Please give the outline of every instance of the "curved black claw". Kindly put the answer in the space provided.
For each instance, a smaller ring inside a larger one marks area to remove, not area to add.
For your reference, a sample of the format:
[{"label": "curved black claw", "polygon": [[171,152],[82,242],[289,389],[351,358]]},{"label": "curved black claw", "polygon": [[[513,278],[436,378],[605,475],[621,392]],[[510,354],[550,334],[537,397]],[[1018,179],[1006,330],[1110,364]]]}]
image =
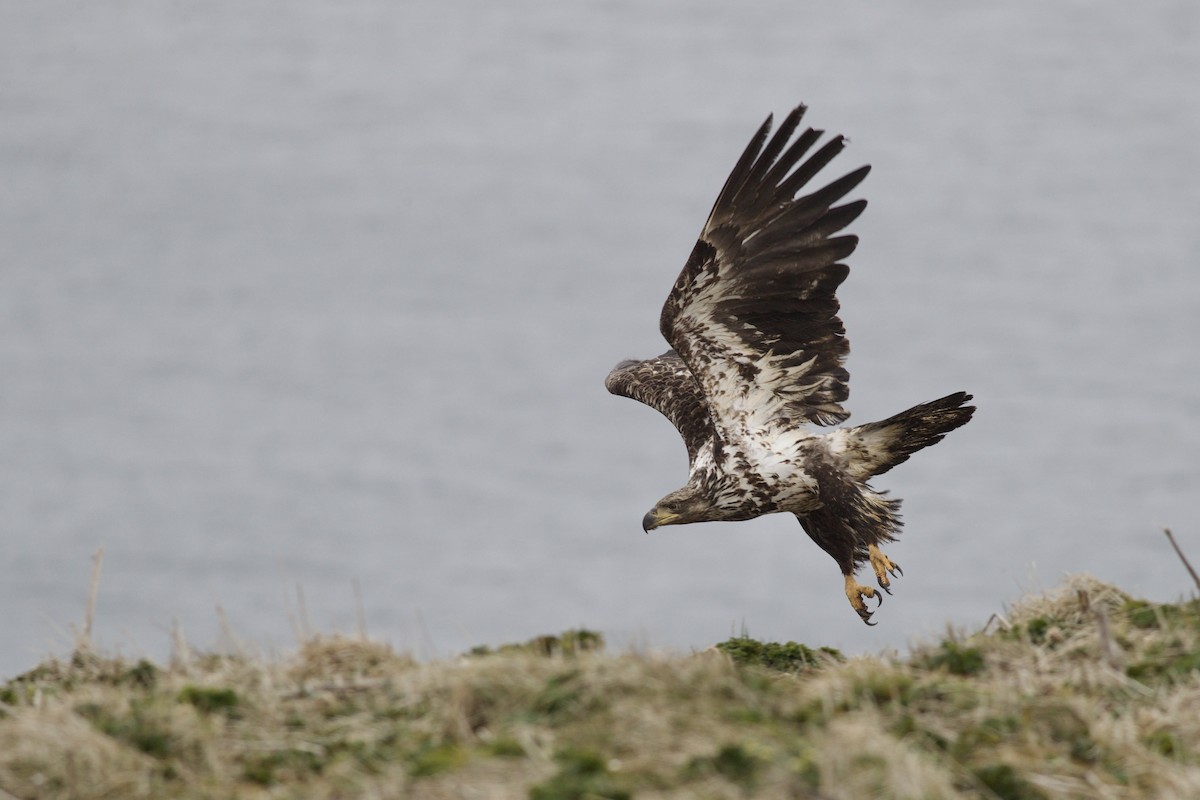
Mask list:
[{"label": "curved black claw", "polygon": [[904,573],[900,566],[893,561],[891,565],[890,574],[894,577],[903,577]]},{"label": "curved black claw", "polygon": [[890,595],[892,594],[889,584],[885,583],[882,575],[877,580],[878,584],[883,591]]},{"label": "curved black claw", "polygon": [[[856,611],[864,623],[870,626],[878,624],[870,620],[875,611],[867,610],[864,602],[862,609],[855,608]],[[876,611],[881,606],[883,601],[882,592],[874,592],[873,597],[877,600]]]}]

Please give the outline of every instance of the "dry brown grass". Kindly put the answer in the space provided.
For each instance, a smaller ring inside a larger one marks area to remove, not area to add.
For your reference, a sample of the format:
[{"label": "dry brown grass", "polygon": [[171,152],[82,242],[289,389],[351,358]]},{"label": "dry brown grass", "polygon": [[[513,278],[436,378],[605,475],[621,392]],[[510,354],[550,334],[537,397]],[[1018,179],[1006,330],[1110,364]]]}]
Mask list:
[{"label": "dry brown grass", "polygon": [[1200,603],[1149,605],[1084,575],[1044,595],[1025,598],[974,635],[957,633],[918,647],[905,657],[868,656],[844,660],[821,654],[779,669],[733,660],[755,658],[753,648],[736,647],[693,654],[605,653],[577,634],[447,661],[421,663],[362,637],[311,636],[293,655],[275,660],[178,652],[169,667],[104,658],[83,647],[68,661],[50,661],[0,687],[0,798],[536,798],[630,797],[1019,798],[1200,798]]}]

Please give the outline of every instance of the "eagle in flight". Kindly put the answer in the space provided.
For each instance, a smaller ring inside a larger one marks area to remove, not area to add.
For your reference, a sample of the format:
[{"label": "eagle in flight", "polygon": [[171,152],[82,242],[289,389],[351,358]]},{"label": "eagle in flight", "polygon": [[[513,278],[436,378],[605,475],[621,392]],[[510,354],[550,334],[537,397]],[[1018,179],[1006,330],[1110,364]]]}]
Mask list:
[{"label": "eagle in flight", "polygon": [[670,419],[682,437],[691,463],[687,484],[662,498],[643,518],[643,530],[691,522],[747,520],[771,513],[794,513],[807,534],[839,564],[849,602],[863,621],[873,625],[864,597],[882,603],[882,592],[856,582],[854,571],[869,561],[881,590],[891,592],[889,579],[903,572],[879,547],[896,539],[901,526],[899,503],[867,483],[969,421],[975,409],[964,391],[908,409],[885,420],[823,432],[806,425],[830,426],[847,420],[848,373],[843,364],[849,351],[835,290],[849,272],[844,260],[856,249],[857,236],[839,234],[866,208],[865,199],[837,204],[863,180],[870,168],[866,165],[814,191],[809,184],[846,144],[838,135],[812,151],[824,132],[807,128],[795,136],[806,108],[802,105],[790,113],[771,137],[772,117],[756,132],[722,188],[697,242],[662,309],[659,329],[672,349],[653,359],[621,361],[605,379],[608,391],[645,403]]}]

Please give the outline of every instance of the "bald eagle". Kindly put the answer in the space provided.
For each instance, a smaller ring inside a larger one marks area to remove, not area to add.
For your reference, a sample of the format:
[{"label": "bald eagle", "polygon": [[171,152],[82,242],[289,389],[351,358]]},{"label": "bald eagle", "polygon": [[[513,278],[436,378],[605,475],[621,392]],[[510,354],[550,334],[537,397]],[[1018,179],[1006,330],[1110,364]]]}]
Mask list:
[{"label": "bald eagle", "polygon": [[975,409],[967,392],[957,392],[880,421],[822,432],[805,425],[831,426],[847,420],[848,374],[843,365],[849,350],[835,292],[849,272],[843,261],[856,249],[857,236],[837,235],[865,210],[865,199],[837,204],[863,180],[871,167],[863,166],[817,190],[810,190],[812,180],[843,148],[846,140],[837,135],[809,154],[824,132],[807,128],[795,136],[806,107],[798,106],[771,137],[772,117],[757,130],[722,188],[696,244],[663,307],[659,329],[672,349],[655,358],[621,361],[605,379],[608,391],[642,402],[668,417],[683,438],[691,465],[687,484],[662,498],[643,519],[643,530],[691,522],[747,520],[771,513],[794,513],[807,534],[839,564],[848,602],[866,624],[874,624],[864,598],[882,600],[881,591],[855,581],[855,570],[869,562],[881,589],[891,594],[891,580],[903,572],[879,547],[899,535],[899,502],[867,483],[969,421]]}]

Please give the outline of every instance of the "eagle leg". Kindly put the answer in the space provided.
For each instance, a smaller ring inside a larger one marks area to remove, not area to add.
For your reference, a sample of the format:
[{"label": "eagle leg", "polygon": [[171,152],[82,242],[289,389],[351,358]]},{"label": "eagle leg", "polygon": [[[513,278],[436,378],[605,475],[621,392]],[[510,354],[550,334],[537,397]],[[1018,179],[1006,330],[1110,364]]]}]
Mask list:
[{"label": "eagle leg", "polygon": [[873,588],[857,583],[852,573],[844,574],[846,596],[859,617],[868,625],[876,625],[870,619],[874,612],[868,609],[862,598],[864,597],[877,599],[876,611],[882,603],[883,593]]},{"label": "eagle leg", "polygon": [[875,544],[871,544],[868,548],[870,562],[877,579],[878,584],[886,593],[891,594],[889,574],[893,577],[903,576],[903,572],[900,567],[878,548]]}]

